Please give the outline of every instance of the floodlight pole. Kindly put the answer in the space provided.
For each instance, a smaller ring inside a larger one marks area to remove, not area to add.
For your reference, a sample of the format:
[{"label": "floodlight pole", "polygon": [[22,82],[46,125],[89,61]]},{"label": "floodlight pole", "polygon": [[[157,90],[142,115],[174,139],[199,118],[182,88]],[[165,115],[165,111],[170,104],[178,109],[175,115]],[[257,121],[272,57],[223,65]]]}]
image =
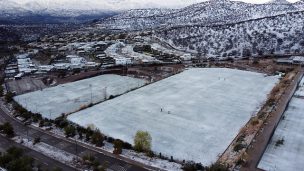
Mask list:
[{"label": "floodlight pole", "polygon": [[91,96],[91,105],[93,103],[92,98],[92,84],[89,84],[90,88]]},{"label": "floodlight pole", "polygon": [[78,155],[77,142],[76,135],[75,138],[75,151],[77,153],[75,153],[77,157]]}]

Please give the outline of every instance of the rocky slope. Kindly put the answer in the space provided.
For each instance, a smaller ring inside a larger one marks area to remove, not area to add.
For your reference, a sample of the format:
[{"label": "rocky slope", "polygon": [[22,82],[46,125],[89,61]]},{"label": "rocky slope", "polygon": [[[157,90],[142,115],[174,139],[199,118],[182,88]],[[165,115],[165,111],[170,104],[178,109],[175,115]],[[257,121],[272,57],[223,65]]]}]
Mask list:
[{"label": "rocky slope", "polygon": [[155,9],[130,10],[128,11],[102,21],[100,24],[104,27],[112,29],[134,30],[153,29],[160,27],[169,27],[181,25],[190,25],[197,24],[204,25],[225,24],[234,23],[246,20],[259,18],[281,14],[288,12],[295,11],[304,10],[303,3],[304,2],[290,3],[284,0],[277,0],[264,4],[253,4],[242,2],[226,0],[212,0],[196,4],[183,8],[174,10],[170,9],[165,10]]},{"label": "rocky slope", "polygon": [[298,12],[292,12],[275,16],[249,20],[233,24],[229,24],[209,26],[200,25],[184,26],[180,26],[163,29],[159,31],[156,31],[154,35],[163,40],[180,49],[197,53],[200,53],[208,57],[229,57],[227,56],[240,57],[255,56],[275,54],[288,54],[290,53],[295,54],[304,53],[304,11],[300,11]]}]

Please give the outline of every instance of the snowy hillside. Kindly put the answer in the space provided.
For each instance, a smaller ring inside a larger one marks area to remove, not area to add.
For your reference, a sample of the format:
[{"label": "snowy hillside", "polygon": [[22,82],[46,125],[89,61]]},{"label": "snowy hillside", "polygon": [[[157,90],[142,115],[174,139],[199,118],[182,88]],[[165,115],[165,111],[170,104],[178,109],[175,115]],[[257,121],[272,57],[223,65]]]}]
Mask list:
[{"label": "snowy hillside", "polygon": [[297,53],[304,53],[304,11],[299,12],[293,12],[276,16],[246,21],[234,24],[230,24],[214,26],[192,25],[194,26],[182,26],[164,29],[155,33],[156,36],[164,40],[181,49],[198,52],[209,57],[216,56],[222,57],[235,56],[243,57],[241,56],[262,55],[276,54]]},{"label": "snowy hillside", "polygon": [[259,18],[281,14],[288,12],[295,11],[304,10],[304,2],[290,3],[284,0],[275,0],[265,4],[253,4],[242,2],[226,0],[212,0],[192,5],[184,8],[173,10],[146,9],[140,10],[131,10],[118,15],[107,19],[101,22],[104,27],[116,29],[133,30],[149,29],[159,27],[167,27],[181,25],[204,24],[204,25],[221,24],[233,23],[251,19]]}]

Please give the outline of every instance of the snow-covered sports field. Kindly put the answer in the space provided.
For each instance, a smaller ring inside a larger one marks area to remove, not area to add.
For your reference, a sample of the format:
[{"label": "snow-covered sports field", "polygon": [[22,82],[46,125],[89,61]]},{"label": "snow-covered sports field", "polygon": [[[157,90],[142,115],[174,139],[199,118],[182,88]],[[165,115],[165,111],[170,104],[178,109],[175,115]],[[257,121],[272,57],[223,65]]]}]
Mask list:
[{"label": "snow-covered sports field", "polygon": [[277,77],[265,77],[263,74],[238,70],[221,68],[207,68],[203,69],[189,69],[179,74],[130,92],[111,100],[99,104],[92,107],[73,114],[68,117],[69,120],[80,125],[85,126],[92,123],[104,133],[113,137],[118,138],[133,144],[133,138],[137,130],[146,130],[152,135],[152,150],[182,160],[193,160],[205,164],[209,164],[216,161],[218,155],[224,151],[238,133],[241,128],[260,107],[266,99],[267,95],[272,89],[278,80]]},{"label": "snow-covered sports field", "polygon": [[[299,85],[301,85],[295,95],[292,99],[287,110],[284,112],[285,119],[281,120],[263,156],[258,166],[260,168],[264,170],[271,171],[275,170],[276,171],[296,171],[303,170],[304,166],[304,104],[304,77]],[[284,139],[284,143],[281,145],[276,145],[276,141]]]},{"label": "snow-covered sports field", "polygon": [[63,113],[69,113],[74,112],[78,110],[83,106],[88,105],[92,102],[94,103],[102,101],[105,99],[105,95],[108,99],[111,95],[119,95],[138,87],[145,85],[146,81],[139,79],[123,76],[110,74],[106,75],[103,75],[87,79],[65,84],[54,87],[49,88],[21,95],[14,97],[17,102],[30,111],[37,113],[41,113],[43,117],[54,119],[58,117]]}]

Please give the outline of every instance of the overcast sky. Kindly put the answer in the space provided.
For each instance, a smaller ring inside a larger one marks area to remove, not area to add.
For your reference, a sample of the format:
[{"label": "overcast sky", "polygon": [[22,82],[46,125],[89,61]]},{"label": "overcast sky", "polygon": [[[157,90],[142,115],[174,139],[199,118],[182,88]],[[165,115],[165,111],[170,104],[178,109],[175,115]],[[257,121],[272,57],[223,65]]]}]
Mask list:
[{"label": "overcast sky", "polygon": [[[192,4],[202,2],[206,0],[0,0],[0,2],[5,3],[2,5],[7,5],[11,2],[21,5],[24,7],[35,9],[36,8],[38,9],[42,7],[51,9],[55,8],[74,9],[98,9],[121,10],[129,9],[144,8],[153,8],[157,7],[168,8],[179,8],[187,6]],[[265,3],[271,0],[240,0],[249,3]],[[295,2],[298,0],[288,0],[291,2]]]}]

